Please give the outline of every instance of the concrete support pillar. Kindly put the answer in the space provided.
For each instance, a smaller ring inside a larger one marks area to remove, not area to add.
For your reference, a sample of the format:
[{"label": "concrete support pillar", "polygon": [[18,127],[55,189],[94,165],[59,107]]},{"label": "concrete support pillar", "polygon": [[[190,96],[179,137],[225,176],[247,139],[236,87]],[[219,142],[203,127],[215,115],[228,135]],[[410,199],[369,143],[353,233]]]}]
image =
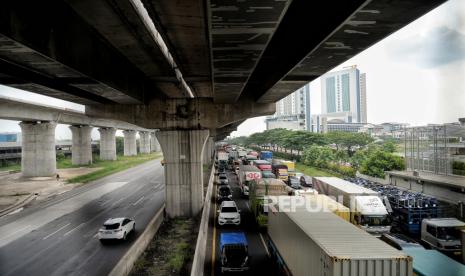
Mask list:
[{"label": "concrete support pillar", "polygon": [[156,136],[156,133],[159,131],[155,131],[151,133],[151,151],[154,152],[160,152],[161,150],[161,149],[160,145]]},{"label": "concrete support pillar", "polygon": [[132,130],[125,130],[124,132],[123,130],[124,138],[124,156],[133,156],[137,155],[136,133],[136,131]]},{"label": "concrete support pillar", "polygon": [[91,135],[92,127],[88,126],[69,126],[72,133],[72,165],[86,165],[92,163],[92,156]]},{"label": "concrete support pillar", "polygon": [[140,141],[140,153],[150,153],[150,133],[147,131],[139,131]]},{"label": "concrete support pillar", "polygon": [[28,177],[51,176],[56,175],[56,160],[55,137],[55,133],[56,123],[44,122],[40,123],[34,122],[21,122],[20,125],[22,132],[22,146],[21,163],[23,176]]},{"label": "concrete support pillar", "polygon": [[214,144],[213,137],[208,137],[208,138],[205,145],[203,153],[203,163],[209,165],[211,165],[212,162],[214,157],[213,155],[214,149]]},{"label": "concrete support pillar", "polygon": [[100,133],[100,159],[103,160],[116,160],[116,137],[115,139],[116,129],[114,128],[99,128],[98,130]]},{"label": "concrete support pillar", "polygon": [[166,211],[169,217],[188,216],[196,216],[202,208],[204,196],[203,189],[203,181],[202,152],[209,134],[209,130],[178,130],[176,131],[160,131],[156,134],[164,154],[165,165],[166,201]]}]

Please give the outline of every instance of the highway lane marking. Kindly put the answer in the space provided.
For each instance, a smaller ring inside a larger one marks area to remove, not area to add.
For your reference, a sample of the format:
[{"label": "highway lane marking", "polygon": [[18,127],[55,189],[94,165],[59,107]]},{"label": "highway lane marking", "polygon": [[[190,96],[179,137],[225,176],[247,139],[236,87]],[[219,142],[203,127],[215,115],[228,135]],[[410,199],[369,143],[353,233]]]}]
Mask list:
[{"label": "highway lane marking", "polygon": [[98,234],[98,231],[93,237],[93,238],[97,238]]},{"label": "highway lane marking", "polygon": [[44,237],[43,240],[45,240],[58,232],[63,229],[70,225],[70,223],[67,223],[67,224],[61,227],[57,230],[50,234]]},{"label": "highway lane marking", "polygon": [[269,251],[267,247],[263,237],[261,233],[259,233],[260,238],[266,252],[269,258],[271,256]]},{"label": "highway lane marking", "polygon": [[19,232],[21,232],[30,227],[32,226],[30,225],[28,225],[24,227],[19,229],[20,230],[15,230],[15,231],[7,235],[0,239],[0,241],[4,241],[3,240],[8,238]]},{"label": "highway lane marking", "polygon": [[141,198],[131,205],[133,205],[134,206],[138,204],[139,203],[141,203],[139,202],[143,200],[145,196],[142,196]]},{"label": "highway lane marking", "polygon": [[64,236],[67,236],[68,235],[80,227],[85,224],[84,222],[80,224],[76,227],[65,233]]},{"label": "highway lane marking", "polygon": [[245,203],[248,209],[251,210],[249,205],[247,201]]},{"label": "highway lane marking", "polygon": [[125,197],[121,198],[113,203],[112,206],[114,206],[121,201],[127,198],[128,197]]}]

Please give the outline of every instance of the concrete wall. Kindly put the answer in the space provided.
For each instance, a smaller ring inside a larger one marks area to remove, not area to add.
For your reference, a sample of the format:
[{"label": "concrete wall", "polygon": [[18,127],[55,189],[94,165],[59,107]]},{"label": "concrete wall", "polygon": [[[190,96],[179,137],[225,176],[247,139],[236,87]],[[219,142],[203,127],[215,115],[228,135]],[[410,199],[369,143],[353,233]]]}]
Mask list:
[{"label": "concrete wall", "polygon": [[140,148],[140,153],[150,153],[150,134],[149,132],[141,131],[139,133],[140,139],[140,143],[139,150]]},{"label": "concrete wall", "polygon": [[56,161],[55,138],[55,132],[56,124],[48,122],[47,123],[25,122],[21,122],[20,125],[22,132],[22,156],[21,164],[23,176],[28,177],[51,176],[56,175]]},{"label": "concrete wall", "polygon": [[88,126],[69,126],[72,133],[72,165],[86,165],[92,163],[92,154],[91,135],[92,127]]},{"label": "concrete wall", "polygon": [[105,160],[116,160],[116,137],[115,139],[116,129],[114,128],[99,128],[98,130],[100,133],[100,159]]},{"label": "concrete wall", "polygon": [[450,187],[429,182],[425,182],[419,183],[414,180],[407,179],[397,176],[392,175],[390,179],[390,184],[409,190],[423,193],[427,195],[433,196],[441,200],[455,204],[459,202],[465,202],[465,194],[454,191]]},{"label": "concrete wall", "polygon": [[203,180],[202,157],[202,151],[206,142],[209,132],[208,130],[180,130],[178,131],[161,131],[157,132],[157,136],[163,151],[165,163],[166,203],[166,212],[169,217],[186,216],[196,216],[202,208],[203,204]]},{"label": "concrete wall", "polygon": [[137,155],[136,133],[136,131],[132,130],[125,130],[124,132],[123,130],[124,138],[124,156],[133,156]]}]

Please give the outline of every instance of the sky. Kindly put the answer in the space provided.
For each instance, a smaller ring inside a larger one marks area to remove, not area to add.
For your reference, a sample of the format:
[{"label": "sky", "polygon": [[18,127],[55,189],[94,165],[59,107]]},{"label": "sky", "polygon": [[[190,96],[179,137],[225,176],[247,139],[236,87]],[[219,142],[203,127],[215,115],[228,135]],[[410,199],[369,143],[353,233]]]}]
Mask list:
[{"label": "sky", "polygon": [[[465,0],[450,0],[437,8],[330,71],[339,70],[346,66],[355,65],[362,73],[366,73],[367,81],[367,113],[368,123],[399,122],[414,125],[424,125],[430,123],[444,123],[457,122],[458,117],[465,117]],[[238,136],[247,135],[265,130],[265,117],[256,117],[245,121],[231,136]],[[321,92],[320,77],[310,83],[311,114],[317,114],[321,113]]]},{"label": "sky", "polygon": [[[408,123],[412,125],[423,125],[429,123],[441,123],[456,122],[459,117],[465,117],[465,0],[450,0],[442,5],[393,34],[345,62],[331,71],[339,70],[346,66],[356,65],[362,73],[366,73],[367,81],[367,106],[369,123],[397,122]],[[84,106],[0,85],[0,96],[4,96],[69,108],[84,111]],[[257,117],[246,120],[231,136],[241,136],[265,130],[265,117]],[[321,110],[321,100],[320,78],[310,82],[311,104],[311,114],[319,114]],[[0,132],[20,132],[19,122],[0,120]],[[56,139],[71,139],[71,133],[67,125],[58,125],[56,131]],[[92,133],[92,139],[99,139],[98,131],[94,129]],[[122,137],[122,132],[118,130],[117,135]]]}]

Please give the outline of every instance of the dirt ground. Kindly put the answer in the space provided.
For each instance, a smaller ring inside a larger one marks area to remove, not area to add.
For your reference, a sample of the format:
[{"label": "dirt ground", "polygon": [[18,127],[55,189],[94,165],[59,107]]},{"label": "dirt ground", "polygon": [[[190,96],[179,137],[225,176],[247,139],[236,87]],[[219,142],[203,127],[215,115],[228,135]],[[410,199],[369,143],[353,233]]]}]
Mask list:
[{"label": "dirt ground", "polygon": [[57,173],[60,177],[58,181],[56,177],[46,177],[24,178],[22,177],[21,173],[7,174],[2,174],[0,177],[0,211],[5,208],[25,199],[31,194],[37,193],[38,195],[36,199],[38,201],[48,198],[48,197],[66,192],[74,188],[80,184],[66,184],[66,179],[89,173],[99,169],[100,168],[69,168],[67,169],[58,169]]}]

